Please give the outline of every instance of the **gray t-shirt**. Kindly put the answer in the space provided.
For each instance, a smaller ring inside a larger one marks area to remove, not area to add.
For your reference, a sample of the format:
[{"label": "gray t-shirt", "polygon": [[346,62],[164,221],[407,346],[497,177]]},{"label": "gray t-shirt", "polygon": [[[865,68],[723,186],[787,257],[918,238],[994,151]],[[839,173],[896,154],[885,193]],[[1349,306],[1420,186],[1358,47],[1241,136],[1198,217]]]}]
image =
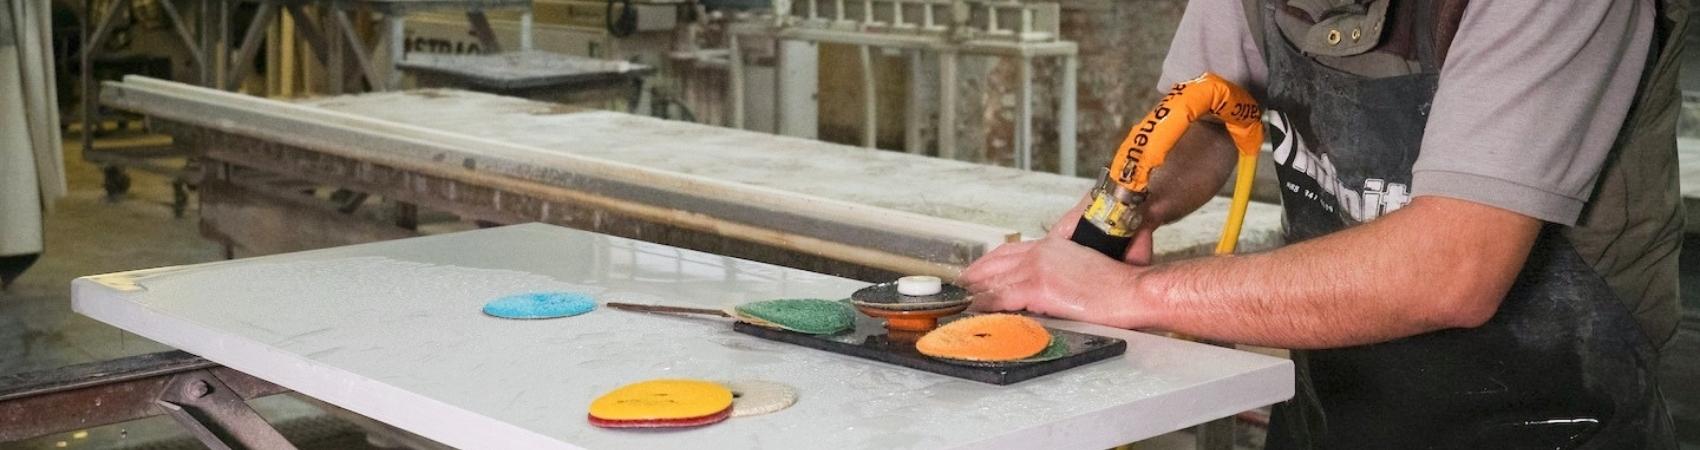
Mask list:
[{"label": "gray t-shirt", "polygon": [[[1682,217],[1675,170],[1674,141],[1674,75],[1646,69],[1652,55],[1665,68],[1674,53],[1650,55],[1657,11],[1654,0],[1562,1],[1470,0],[1445,57],[1419,154],[1412,171],[1412,196],[1440,196],[1482,203],[1567,227],[1565,233],[1577,250],[1608,282],[1656,346],[1669,341],[1679,320],[1676,256],[1680,248]],[[1269,71],[1247,24],[1243,0],[1190,0],[1171,46],[1157,90],[1165,93],[1170,85],[1210,70],[1262,96]],[[1640,89],[1647,89],[1648,96],[1626,121]],[[1679,21],[1687,12],[1677,7],[1670,16]],[[1633,124],[1639,132],[1620,135],[1620,130]],[[1615,144],[1626,149],[1610,160]]]},{"label": "gray t-shirt", "polygon": [[[1617,1],[1565,1],[1477,0],[1469,3],[1444,63],[1421,150],[1413,170],[1413,196],[1434,195],[1480,202],[1556,224],[1575,225],[1634,97],[1651,39],[1654,8],[1649,0]],[[1248,27],[1241,0],[1190,0],[1172,43],[1157,90],[1165,93],[1171,85],[1210,70],[1261,95],[1268,70]]]}]

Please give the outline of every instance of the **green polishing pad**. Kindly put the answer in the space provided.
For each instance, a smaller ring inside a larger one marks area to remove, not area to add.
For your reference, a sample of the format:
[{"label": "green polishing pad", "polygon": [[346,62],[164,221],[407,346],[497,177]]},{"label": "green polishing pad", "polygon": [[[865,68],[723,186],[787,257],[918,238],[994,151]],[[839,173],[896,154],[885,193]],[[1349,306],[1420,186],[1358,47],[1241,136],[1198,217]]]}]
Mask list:
[{"label": "green polishing pad", "polygon": [[832,334],[853,328],[854,324],[854,312],[848,304],[842,302],[820,299],[778,299],[742,304],[735,309],[738,314],[764,320],[795,331],[811,334]]},{"label": "green polishing pad", "polygon": [[1038,354],[1018,361],[1019,362],[1040,362],[1058,359],[1067,355],[1069,351],[1067,343],[1062,339],[1056,338],[1054,335],[1047,347]]}]

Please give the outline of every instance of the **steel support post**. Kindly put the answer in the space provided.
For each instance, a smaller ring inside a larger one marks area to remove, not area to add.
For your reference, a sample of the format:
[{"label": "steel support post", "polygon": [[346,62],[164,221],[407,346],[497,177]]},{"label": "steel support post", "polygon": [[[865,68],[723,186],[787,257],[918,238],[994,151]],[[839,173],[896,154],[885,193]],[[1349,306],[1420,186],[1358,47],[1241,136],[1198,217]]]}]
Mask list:
[{"label": "steel support post", "polygon": [[939,88],[938,147],[939,157],[947,159],[957,159],[956,126],[957,68],[957,60],[958,54],[954,51],[948,50],[938,54],[939,62]]},{"label": "steel support post", "polygon": [[1059,149],[1058,173],[1067,176],[1078,176],[1077,169],[1077,98],[1079,62],[1076,54],[1063,57],[1062,84],[1060,88],[1057,121]]},{"label": "steel support post", "polygon": [[745,129],[745,104],[743,55],[740,45],[740,41],[737,34],[727,34],[729,50],[729,78],[728,82],[731,94],[730,104],[731,112],[731,128]]},{"label": "steel support post", "polygon": [[1015,153],[1015,161],[1016,167],[1022,170],[1032,170],[1032,152],[1033,80],[1033,61],[1031,57],[1023,56],[1019,58],[1018,73],[1019,82],[1016,102]]},{"label": "steel support post", "polygon": [[923,65],[924,61],[924,51],[916,49],[907,51],[909,58],[909,72],[905,124],[905,151],[914,154],[920,154],[925,152],[926,144],[923,140],[923,130],[927,122],[925,103],[926,92],[922,81],[925,77]]},{"label": "steel support post", "polygon": [[[402,77],[397,65],[404,55],[405,36],[403,15],[393,11],[386,14],[383,19],[384,46],[385,50],[382,90],[394,90],[400,88]],[[352,32],[351,26],[346,30]],[[351,39],[350,42],[359,42]]]},{"label": "steel support post", "polygon": [[877,98],[876,83],[873,65],[872,47],[867,45],[859,46],[859,54],[861,65],[863,108],[863,130],[862,145],[867,148],[876,148],[878,131],[877,116],[877,109],[878,105]]}]

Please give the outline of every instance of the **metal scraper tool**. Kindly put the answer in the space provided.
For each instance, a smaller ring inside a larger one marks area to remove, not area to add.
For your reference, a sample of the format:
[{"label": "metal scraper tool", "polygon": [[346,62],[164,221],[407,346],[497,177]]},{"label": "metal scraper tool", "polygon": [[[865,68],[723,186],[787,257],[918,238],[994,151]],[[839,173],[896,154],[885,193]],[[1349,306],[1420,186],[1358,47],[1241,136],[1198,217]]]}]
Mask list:
[{"label": "metal scraper tool", "polygon": [[608,307],[621,310],[638,312],[688,314],[706,315],[730,318],[734,318],[731,314],[726,311],[718,309],[684,307],[678,306],[636,304],[628,303],[611,302],[606,304]]}]

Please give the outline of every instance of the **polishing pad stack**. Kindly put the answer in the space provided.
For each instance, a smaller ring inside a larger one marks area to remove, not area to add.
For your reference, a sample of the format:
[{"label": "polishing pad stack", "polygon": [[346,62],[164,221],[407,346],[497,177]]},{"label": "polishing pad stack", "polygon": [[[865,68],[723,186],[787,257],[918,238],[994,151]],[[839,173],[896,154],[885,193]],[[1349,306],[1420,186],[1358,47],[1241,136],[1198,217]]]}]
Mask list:
[{"label": "polishing pad stack", "polygon": [[972,301],[967,291],[960,287],[953,285],[943,284],[939,278],[930,276],[909,276],[901,278],[897,281],[872,285],[861,289],[853,293],[851,299],[856,306],[881,310],[902,311],[932,310],[956,307],[965,307]]},{"label": "polishing pad stack", "polygon": [[594,426],[606,428],[691,428],[709,425],[735,417],[755,416],[780,411],[794,404],[797,399],[796,391],[787,385],[759,380],[739,380],[722,383],[698,380],[676,379],[658,379],[622,386],[594,400],[589,407],[589,422]]},{"label": "polishing pad stack", "polygon": [[796,390],[787,385],[768,381],[754,380],[735,380],[724,383],[734,394],[731,416],[735,418],[761,415],[776,412],[792,406],[797,400],[798,396]]},{"label": "polishing pad stack", "polygon": [[592,425],[607,428],[681,428],[707,425],[726,420],[732,413],[733,396],[731,390],[721,384],[705,381],[674,379],[661,379],[637,383],[621,387],[594,400],[589,407],[589,420]]},{"label": "polishing pad stack", "polygon": [[1033,362],[1054,359],[1067,353],[1066,347],[1035,320],[1024,316],[1009,314],[989,314],[960,319],[942,326],[923,336],[916,344],[916,350],[925,355],[947,360],[981,363],[1016,363]]},{"label": "polishing pad stack", "polygon": [[851,301],[857,310],[868,316],[885,319],[887,328],[894,331],[923,332],[936,328],[939,318],[962,312],[970,306],[971,298],[962,287],[943,283],[937,276],[907,276],[897,281],[872,285],[852,293]]}]

